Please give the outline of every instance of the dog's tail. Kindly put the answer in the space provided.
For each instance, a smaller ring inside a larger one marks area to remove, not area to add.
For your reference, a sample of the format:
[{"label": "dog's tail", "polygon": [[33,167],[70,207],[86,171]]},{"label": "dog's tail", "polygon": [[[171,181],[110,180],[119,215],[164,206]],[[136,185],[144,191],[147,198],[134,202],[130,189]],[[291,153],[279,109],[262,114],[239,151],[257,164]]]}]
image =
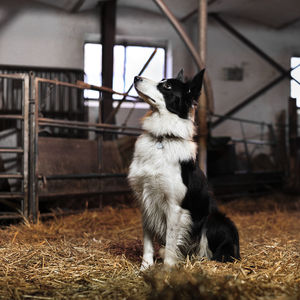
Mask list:
[{"label": "dog's tail", "polygon": [[208,243],[209,248],[212,254],[211,259],[222,262],[231,262],[235,259],[240,259],[239,238],[238,230],[233,222],[227,217],[222,213],[217,210],[209,214],[203,226],[203,233],[205,233]]}]

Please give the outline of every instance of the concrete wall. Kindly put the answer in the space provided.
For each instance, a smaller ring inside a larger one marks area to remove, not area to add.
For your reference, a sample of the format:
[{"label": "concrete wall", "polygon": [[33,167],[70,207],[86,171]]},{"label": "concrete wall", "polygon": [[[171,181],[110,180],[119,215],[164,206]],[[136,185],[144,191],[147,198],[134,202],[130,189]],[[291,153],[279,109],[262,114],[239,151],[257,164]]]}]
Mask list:
[{"label": "concrete wall", "polygon": [[63,11],[37,4],[27,1],[5,0],[0,2],[0,10],[1,14],[0,23],[0,64],[30,66],[53,67],[83,69],[83,46],[85,39],[85,34],[91,32],[99,32],[99,27],[96,13],[69,14]]},{"label": "concrete wall", "polygon": [[[3,0],[0,4],[0,64],[31,66],[58,67],[67,68],[83,69],[83,45],[85,41],[96,41],[100,36],[100,25],[99,14],[97,10],[83,13],[71,14],[61,10],[29,2],[22,2],[14,0]],[[161,16],[140,10],[135,10],[124,8],[119,8],[117,12],[117,34],[119,38],[123,38],[136,39],[140,41],[150,42],[162,44],[169,47],[171,59],[173,56],[174,66],[170,63],[168,72],[172,72],[173,66],[176,70],[181,68],[181,66],[189,63],[189,56],[177,35],[166,20]]]},{"label": "concrete wall", "polygon": [[[214,21],[209,18],[208,35],[208,41],[207,68],[210,74],[215,98],[215,112],[219,114],[223,114],[280,75],[276,70],[255,53],[239,41]],[[282,66],[288,70],[290,67],[290,57],[296,55],[300,55],[300,41],[298,37],[300,26],[300,22],[285,29],[279,30],[274,30],[257,24],[235,19],[226,18],[226,21],[229,23]],[[288,100],[290,93],[290,83],[288,77],[278,85],[274,87],[236,114],[234,116],[258,121],[275,122],[278,112],[287,109]],[[227,121],[213,131],[214,135],[222,135],[227,134],[238,138],[241,134],[239,123]],[[224,79],[223,69],[228,67],[242,67],[244,70],[244,79],[241,81],[228,81]],[[245,128],[246,133],[249,138],[258,138],[260,131],[252,125],[246,125]],[[193,34],[195,41],[197,33],[195,31]]]},{"label": "concrete wall", "polygon": [[[83,42],[99,39],[100,35],[100,23],[97,11],[73,14],[27,1],[5,0],[0,2],[0,64],[83,69]],[[278,73],[264,61],[213,21],[209,19],[208,37],[207,69],[210,75],[215,95],[215,112],[222,114],[276,77]],[[187,76],[191,77],[196,70],[190,55],[172,27],[163,16],[137,9],[118,8],[117,15],[117,32],[118,38],[127,38],[131,40],[150,41],[166,45],[168,49],[168,77],[183,67]],[[291,55],[300,55],[299,23],[279,31],[270,29],[260,25],[236,19],[226,19],[243,34],[260,47],[283,66],[289,68]],[[276,114],[282,109],[286,109],[290,86],[288,80],[284,80],[281,84],[273,88],[235,116],[259,121],[274,122]],[[227,121],[213,131],[214,135],[227,135],[235,137],[241,137],[240,125]],[[239,82],[224,80],[223,68],[238,66],[244,68],[244,80]],[[186,29],[192,36],[197,46],[197,25],[195,17],[186,24]],[[261,131],[248,124],[245,128],[248,138],[257,138]],[[123,109],[116,118],[121,123],[128,109]],[[136,123],[143,111],[139,111],[134,116],[130,124]]]}]

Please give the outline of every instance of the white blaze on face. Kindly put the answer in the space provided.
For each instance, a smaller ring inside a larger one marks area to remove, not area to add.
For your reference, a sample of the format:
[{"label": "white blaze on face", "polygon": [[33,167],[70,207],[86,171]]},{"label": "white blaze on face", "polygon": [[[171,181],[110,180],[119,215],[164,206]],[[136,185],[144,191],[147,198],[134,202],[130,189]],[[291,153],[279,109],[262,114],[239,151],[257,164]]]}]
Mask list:
[{"label": "white blaze on face", "polygon": [[158,109],[164,107],[165,107],[165,102],[163,96],[157,88],[158,83],[149,79],[141,77],[139,78],[142,79],[136,82],[135,83],[135,87],[138,93],[142,99],[154,108]]}]

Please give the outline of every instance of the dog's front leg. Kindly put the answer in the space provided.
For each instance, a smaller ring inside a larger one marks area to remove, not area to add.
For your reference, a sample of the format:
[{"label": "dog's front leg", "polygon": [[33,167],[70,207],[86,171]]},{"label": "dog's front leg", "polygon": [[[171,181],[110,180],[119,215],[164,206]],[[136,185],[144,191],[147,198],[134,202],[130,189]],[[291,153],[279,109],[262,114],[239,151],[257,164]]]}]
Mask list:
[{"label": "dog's front leg", "polygon": [[143,230],[143,259],[142,264],[140,268],[141,271],[145,270],[151,266],[152,266],[154,262],[153,258],[154,256],[154,252],[152,236],[148,229],[144,227]]},{"label": "dog's front leg", "polygon": [[175,266],[178,261],[178,243],[180,224],[179,224],[181,217],[181,208],[176,205],[172,205],[169,210],[167,216],[167,221],[166,242],[165,252],[164,263],[168,266]]}]

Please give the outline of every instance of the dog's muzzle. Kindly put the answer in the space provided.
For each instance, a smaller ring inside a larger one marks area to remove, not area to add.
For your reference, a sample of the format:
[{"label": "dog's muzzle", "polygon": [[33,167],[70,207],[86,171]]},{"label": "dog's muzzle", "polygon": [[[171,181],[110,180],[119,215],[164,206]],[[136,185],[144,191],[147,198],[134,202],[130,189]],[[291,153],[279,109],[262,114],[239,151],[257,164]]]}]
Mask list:
[{"label": "dog's muzzle", "polygon": [[152,81],[139,76],[135,76],[134,79],[134,84],[135,88],[141,99],[142,99],[147,103],[153,108],[156,108],[156,102],[153,98],[149,97],[144,91],[146,86],[146,91],[148,87],[152,88],[154,87],[150,84],[149,86],[149,82],[153,83],[152,82]]}]

